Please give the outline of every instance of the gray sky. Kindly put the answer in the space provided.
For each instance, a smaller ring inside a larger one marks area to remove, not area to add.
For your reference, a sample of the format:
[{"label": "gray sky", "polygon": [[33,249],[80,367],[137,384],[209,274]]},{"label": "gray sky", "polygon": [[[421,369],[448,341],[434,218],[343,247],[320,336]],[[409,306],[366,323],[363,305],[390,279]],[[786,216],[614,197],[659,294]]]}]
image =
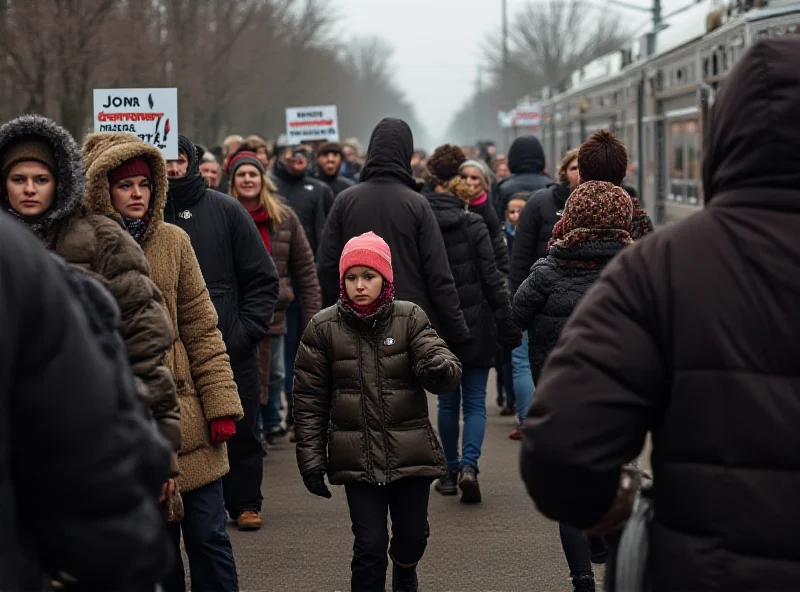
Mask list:
[{"label": "gray sky", "polygon": [[[375,35],[389,43],[395,49],[392,64],[396,82],[414,106],[418,117],[426,127],[432,142],[441,141],[453,114],[466,100],[474,89],[482,54],[482,45],[490,36],[499,35],[501,24],[501,0],[331,0],[341,16],[340,29],[345,37]],[[530,0],[508,0],[509,23],[513,23],[513,15]],[[691,0],[661,0],[665,13],[679,6],[687,5]],[[651,3],[647,0],[626,0],[631,4],[647,6]],[[648,16],[634,12],[630,14],[637,23]]]}]

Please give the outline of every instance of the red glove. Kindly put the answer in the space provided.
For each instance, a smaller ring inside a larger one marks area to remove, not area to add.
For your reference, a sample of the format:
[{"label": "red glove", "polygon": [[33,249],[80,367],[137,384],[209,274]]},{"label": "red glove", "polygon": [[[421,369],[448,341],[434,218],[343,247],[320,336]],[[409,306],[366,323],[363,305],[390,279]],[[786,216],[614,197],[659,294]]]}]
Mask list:
[{"label": "red glove", "polygon": [[211,421],[211,436],[212,442],[218,444],[228,441],[236,432],[236,428],[234,420],[229,417],[216,419]]}]

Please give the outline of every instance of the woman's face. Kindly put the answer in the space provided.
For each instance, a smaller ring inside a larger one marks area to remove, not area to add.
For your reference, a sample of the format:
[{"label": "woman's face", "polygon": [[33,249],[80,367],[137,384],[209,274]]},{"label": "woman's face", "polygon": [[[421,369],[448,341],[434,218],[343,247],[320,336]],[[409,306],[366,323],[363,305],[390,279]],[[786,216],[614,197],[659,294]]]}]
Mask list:
[{"label": "woman's face", "polygon": [[9,198],[10,206],[15,212],[24,218],[35,218],[47,212],[55,201],[56,189],[56,184],[54,176],[48,167],[36,161],[22,161],[12,166],[6,179],[6,192]]},{"label": "woman's face", "polygon": [[515,227],[517,226],[521,213],[525,206],[526,202],[522,200],[511,199],[508,204],[506,213],[508,222],[509,222]]},{"label": "woman's face", "polygon": [[259,199],[262,187],[262,179],[260,171],[254,165],[244,164],[237,168],[234,179],[234,183],[239,199],[245,201],[251,201]]},{"label": "woman's face", "polygon": [[476,194],[486,191],[488,188],[480,171],[475,167],[466,167],[460,171],[460,175],[468,187]]},{"label": "woman's face", "polygon": [[373,302],[380,294],[383,287],[383,277],[376,271],[370,267],[362,266],[354,266],[347,270],[344,277],[346,293],[351,301],[360,306],[366,306]]},{"label": "woman's face", "polygon": [[140,219],[144,218],[148,211],[151,199],[151,185],[149,179],[142,175],[133,176],[125,178],[119,181],[110,188],[112,207],[122,215],[134,219]]}]

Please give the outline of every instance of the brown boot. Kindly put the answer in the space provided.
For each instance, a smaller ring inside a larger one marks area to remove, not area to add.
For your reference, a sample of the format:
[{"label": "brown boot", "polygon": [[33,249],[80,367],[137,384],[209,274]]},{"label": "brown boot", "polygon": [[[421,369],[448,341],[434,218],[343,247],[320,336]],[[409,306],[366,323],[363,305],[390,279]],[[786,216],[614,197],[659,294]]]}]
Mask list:
[{"label": "brown boot", "polygon": [[240,531],[254,531],[260,529],[262,525],[262,520],[258,512],[248,510],[241,513],[237,519],[237,526]]}]

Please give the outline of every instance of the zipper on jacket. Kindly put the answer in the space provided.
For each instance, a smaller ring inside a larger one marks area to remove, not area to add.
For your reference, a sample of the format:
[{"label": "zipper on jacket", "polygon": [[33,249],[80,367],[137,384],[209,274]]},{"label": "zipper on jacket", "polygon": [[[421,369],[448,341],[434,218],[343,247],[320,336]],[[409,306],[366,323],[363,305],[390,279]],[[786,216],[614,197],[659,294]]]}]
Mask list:
[{"label": "zipper on jacket", "polygon": [[356,339],[358,362],[359,381],[362,386],[361,408],[362,420],[364,427],[364,441],[366,456],[367,468],[366,466],[367,475],[372,474],[373,481],[376,481],[370,450],[369,434],[369,430],[365,405],[365,398],[363,395],[363,370],[362,357],[361,336],[356,332]]},{"label": "zipper on jacket", "polygon": [[382,430],[384,438],[384,454],[386,461],[386,466],[385,485],[389,484],[391,471],[389,459],[389,451],[388,434],[386,426],[386,417],[382,389],[382,380],[380,371],[379,354],[380,340],[376,331],[373,335],[375,339],[374,347],[375,353],[375,365],[377,380],[378,396],[380,404],[382,423]]}]

